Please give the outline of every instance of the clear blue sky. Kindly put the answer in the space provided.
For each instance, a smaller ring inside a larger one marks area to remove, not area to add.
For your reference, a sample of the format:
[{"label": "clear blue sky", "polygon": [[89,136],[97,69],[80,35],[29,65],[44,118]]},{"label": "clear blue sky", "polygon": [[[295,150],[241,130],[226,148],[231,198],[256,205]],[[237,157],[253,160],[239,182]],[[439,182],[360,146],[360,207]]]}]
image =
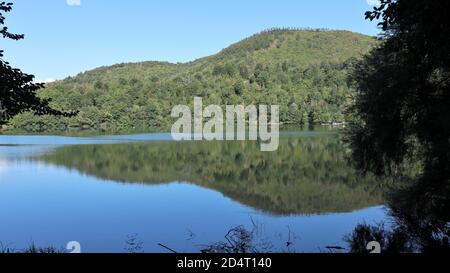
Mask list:
[{"label": "clear blue sky", "polygon": [[123,62],[154,60],[177,62],[184,62],[216,53],[231,44],[265,29],[275,27],[303,27],[341,29],[372,35],[378,34],[377,24],[364,21],[364,12],[370,9],[374,0],[209,0],[32,0],[12,0],[15,4],[12,12],[6,15],[6,24],[12,32],[26,34],[25,39],[17,42],[0,39],[1,48],[5,50],[5,60],[27,73],[35,74],[37,79],[61,79],[95,67]]}]

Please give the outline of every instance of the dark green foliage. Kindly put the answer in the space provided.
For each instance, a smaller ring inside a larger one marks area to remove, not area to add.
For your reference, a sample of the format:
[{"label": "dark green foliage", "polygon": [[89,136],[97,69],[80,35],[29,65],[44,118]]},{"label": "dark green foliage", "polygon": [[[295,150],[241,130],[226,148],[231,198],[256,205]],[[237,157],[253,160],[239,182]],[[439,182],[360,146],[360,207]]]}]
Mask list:
[{"label": "dark green foliage", "polygon": [[448,51],[450,44],[450,24],[446,22],[448,4],[440,1],[389,1],[385,0],[380,8],[376,8],[373,13],[367,13],[368,18],[384,17],[382,24],[385,31],[385,38],[381,46],[376,49],[357,66],[354,76],[357,86],[356,102],[353,108],[357,119],[350,133],[350,140],[355,152],[355,157],[361,168],[382,173],[391,172],[392,168],[401,164],[406,157],[413,156],[413,160],[420,159],[428,169],[436,171],[440,168],[447,169],[442,178],[449,179],[450,139],[450,55]]},{"label": "dark green foliage", "polygon": [[[68,114],[52,109],[48,104],[50,100],[37,97],[37,91],[43,87],[43,84],[38,84],[33,82],[34,76],[22,73],[20,69],[12,68],[8,62],[3,61],[3,50],[0,50],[0,126],[4,124],[10,117],[27,110],[31,110],[35,113],[41,115],[64,115],[69,116],[72,114],[66,113]],[[10,33],[7,27],[4,26],[5,20],[3,14],[11,11],[12,7],[11,3],[0,2],[0,35],[4,38],[8,38],[14,40],[19,40],[24,38],[24,35],[14,34]]]},{"label": "dark green foliage", "polygon": [[[194,96],[202,96],[205,104],[217,104],[223,106],[227,104],[278,104],[282,107],[281,121],[285,123],[305,124],[305,115],[314,116],[313,123],[344,121],[343,111],[348,103],[348,97],[352,92],[347,80],[349,66],[345,66],[349,59],[356,58],[369,51],[377,42],[371,37],[344,31],[322,31],[278,29],[263,32],[248,38],[223,50],[218,54],[187,63],[175,64],[156,62],[130,63],[98,68],[49,85],[39,95],[45,99],[52,99],[51,105],[58,109],[80,111],[78,115],[72,118],[58,117],[33,117],[27,113],[16,116],[10,123],[14,128],[34,132],[73,129],[88,129],[112,131],[129,130],[168,129],[174,120],[169,116],[173,106],[179,104],[192,105]],[[293,102],[299,106],[298,112],[288,113],[289,107]]]},{"label": "dark green foliage", "polygon": [[398,229],[393,231],[387,230],[383,224],[373,225],[363,224],[359,224],[352,233],[344,237],[344,240],[349,244],[350,252],[353,253],[367,253],[369,252],[366,248],[369,242],[374,241],[380,243],[382,253],[406,253],[414,251],[415,247],[412,243],[410,238],[406,232]]},{"label": "dark green foliage", "polygon": [[[363,60],[357,64],[353,76],[357,89],[354,106],[352,108],[352,125],[348,133],[348,140],[352,149],[355,162],[361,169],[383,175],[395,176],[398,181],[404,180],[407,185],[399,187],[391,196],[389,206],[397,224],[418,242],[421,251],[430,251],[450,248],[448,241],[450,233],[450,66],[450,22],[447,17],[450,9],[450,2],[434,0],[382,0],[381,5],[366,13],[366,19],[381,19],[380,26],[383,32],[381,45],[375,49]],[[407,174],[413,170],[413,176]]]},{"label": "dark green foliage", "polygon": [[237,96],[241,96],[243,94],[244,90],[244,85],[242,81],[237,81],[233,86],[234,91]]}]

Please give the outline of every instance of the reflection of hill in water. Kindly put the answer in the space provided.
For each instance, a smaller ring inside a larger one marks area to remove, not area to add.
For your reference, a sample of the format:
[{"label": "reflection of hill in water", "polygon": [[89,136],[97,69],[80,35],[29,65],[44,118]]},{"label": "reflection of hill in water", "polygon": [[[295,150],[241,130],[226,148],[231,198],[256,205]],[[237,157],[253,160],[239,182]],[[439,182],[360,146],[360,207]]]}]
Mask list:
[{"label": "reflection of hill in water", "polygon": [[348,166],[344,157],[345,149],[335,135],[330,136],[291,138],[280,139],[280,146],[277,152],[260,152],[260,145],[256,142],[223,141],[219,142],[156,142],[136,144],[86,145],[61,147],[53,153],[38,158],[43,161],[76,169],[81,172],[101,178],[130,183],[156,184],[177,181],[189,181],[197,185],[216,190],[237,201],[263,211],[275,214],[302,214],[350,211],[382,203],[382,194],[380,184],[374,178],[361,176],[355,170]]}]

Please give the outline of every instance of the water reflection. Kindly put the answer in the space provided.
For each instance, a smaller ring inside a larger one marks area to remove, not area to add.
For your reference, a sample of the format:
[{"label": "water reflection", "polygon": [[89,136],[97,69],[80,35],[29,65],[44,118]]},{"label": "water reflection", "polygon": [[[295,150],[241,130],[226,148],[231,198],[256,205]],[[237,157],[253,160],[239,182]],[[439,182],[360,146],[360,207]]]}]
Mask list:
[{"label": "water reflection", "polygon": [[327,134],[301,136],[295,133],[286,135],[280,141],[279,149],[275,152],[261,152],[257,142],[222,141],[218,142],[155,142],[95,145],[77,145],[60,147],[49,153],[36,157],[37,160],[73,169],[98,178],[130,183],[156,184],[169,183],[175,181],[185,181],[220,192],[236,201],[268,213],[283,215],[292,214],[312,214],[336,212],[347,212],[383,203],[382,184],[373,177],[361,175],[348,165],[345,159],[346,150],[336,134]]},{"label": "water reflection", "polygon": [[7,166],[7,161],[1,158],[0,159],[0,173],[2,173],[2,171],[6,170]]}]

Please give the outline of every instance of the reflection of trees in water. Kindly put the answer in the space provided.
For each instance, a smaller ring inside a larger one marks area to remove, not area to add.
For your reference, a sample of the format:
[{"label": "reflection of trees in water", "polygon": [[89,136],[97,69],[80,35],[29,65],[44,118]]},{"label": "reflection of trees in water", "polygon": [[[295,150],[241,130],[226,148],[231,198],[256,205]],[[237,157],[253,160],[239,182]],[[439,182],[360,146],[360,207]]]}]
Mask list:
[{"label": "reflection of trees in water", "polygon": [[417,250],[425,252],[434,251],[441,251],[443,250],[450,251],[449,239],[450,235],[450,212],[449,203],[450,189],[448,184],[441,184],[430,187],[429,181],[425,181],[421,179],[409,187],[398,190],[391,195],[389,204],[391,212],[396,222],[396,229],[400,230],[407,234]]},{"label": "reflection of trees in water", "polygon": [[389,209],[393,221],[392,228],[387,229],[383,225],[373,226],[362,224],[358,225],[345,239],[349,244],[352,252],[366,252],[366,246],[368,242],[373,241],[379,242],[384,252],[391,252],[395,253],[402,252],[450,252],[450,246],[449,242],[450,232],[448,200],[449,193],[448,188],[444,189],[429,189],[427,184],[421,184],[424,182],[419,182],[411,186],[396,190],[388,197],[389,205]]},{"label": "reflection of trees in water", "polygon": [[371,176],[363,176],[348,165],[345,159],[346,151],[336,135],[325,135],[314,137],[294,137],[281,139],[279,149],[273,153],[261,152],[258,142],[223,141],[219,142],[172,142],[128,144],[70,146],[59,148],[54,153],[43,156],[40,160],[76,169],[81,172],[101,178],[130,183],[156,184],[177,181],[188,181],[200,186],[216,190],[237,201],[267,212],[277,214],[319,213],[350,211],[382,203],[381,183]]}]

